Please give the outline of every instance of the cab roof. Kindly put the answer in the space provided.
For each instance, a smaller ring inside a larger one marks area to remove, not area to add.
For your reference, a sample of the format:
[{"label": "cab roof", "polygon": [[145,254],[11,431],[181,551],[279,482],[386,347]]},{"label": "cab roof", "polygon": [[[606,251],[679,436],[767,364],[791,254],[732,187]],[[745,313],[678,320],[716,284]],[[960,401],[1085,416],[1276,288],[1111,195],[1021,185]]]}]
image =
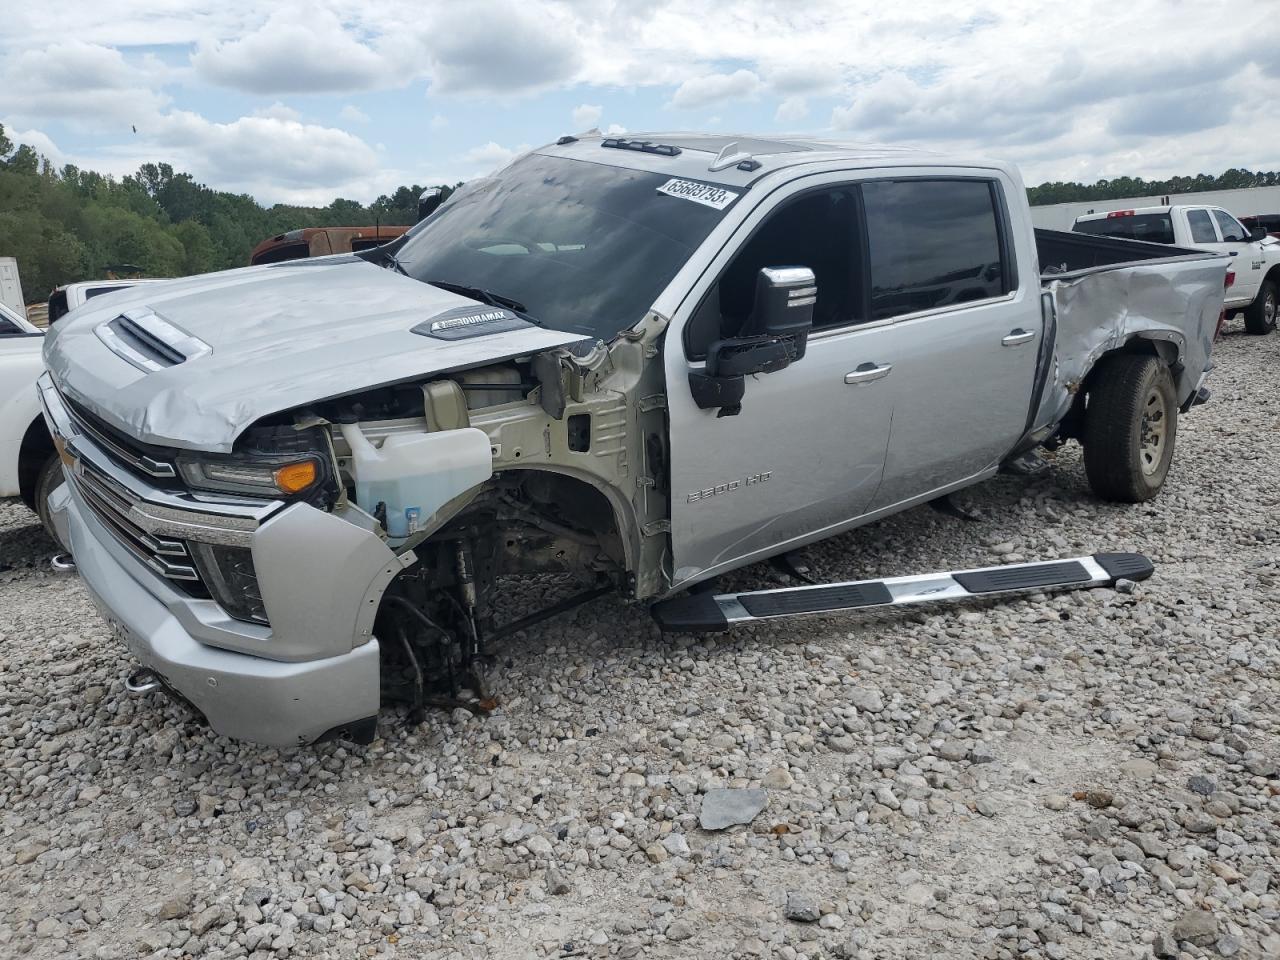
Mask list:
[{"label": "cab roof", "polygon": [[1171,213],[1175,208],[1209,209],[1225,209],[1219,206],[1211,204],[1170,204],[1141,207],[1127,208],[1120,210],[1110,210],[1080,215],[1076,218],[1076,222],[1080,222],[1114,218],[1118,216],[1162,215]]},{"label": "cab roof", "polygon": [[958,158],[916,148],[797,135],[770,136],[685,132],[638,132],[611,136],[594,131],[565,138],[534,151],[538,154],[571,158],[735,186],[747,186],[765,174],[789,167],[833,161],[847,161],[856,166],[892,165],[990,167],[1010,169],[1009,165],[971,158]]}]

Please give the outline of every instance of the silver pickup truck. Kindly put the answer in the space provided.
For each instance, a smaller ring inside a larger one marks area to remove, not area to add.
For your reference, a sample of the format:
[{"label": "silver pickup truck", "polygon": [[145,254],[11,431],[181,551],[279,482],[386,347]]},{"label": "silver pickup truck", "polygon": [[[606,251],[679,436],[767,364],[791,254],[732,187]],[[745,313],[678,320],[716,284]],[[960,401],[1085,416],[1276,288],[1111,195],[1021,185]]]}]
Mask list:
[{"label": "silver pickup truck", "polygon": [[127,686],[180,695],[225,735],[284,746],[335,736],[367,741],[383,704],[400,698],[418,706],[478,692],[474,668],[494,639],[566,607],[567,600],[509,624],[495,624],[494,601],[506,577],[558,571],[581,575],[585,597],[610,589],[647,604],[668,630],[716,630],[747,619],[1019,589],[1098,584],[1151,571],[1141,556],[1113,554],[920,578],[738,595],[686,590],[704,580],[976,484],[1039,446],[1081,440],[1089,479],[1098,496],[1135,503],[1157,494],[1171,465],[1178,415],[1203,398],[1213,331],[1222,306],[1226,259],[1207,252],[1033,230],[1021,177],[1011,165],[820,141],[653,135],[641,138],[565,137],[462,189],[399,240],[373,251],[228,271],[135,289],[72,315],[49,335],[40,393],[68,478],[51,496],[52,513],[87,587],[141,666]]}]

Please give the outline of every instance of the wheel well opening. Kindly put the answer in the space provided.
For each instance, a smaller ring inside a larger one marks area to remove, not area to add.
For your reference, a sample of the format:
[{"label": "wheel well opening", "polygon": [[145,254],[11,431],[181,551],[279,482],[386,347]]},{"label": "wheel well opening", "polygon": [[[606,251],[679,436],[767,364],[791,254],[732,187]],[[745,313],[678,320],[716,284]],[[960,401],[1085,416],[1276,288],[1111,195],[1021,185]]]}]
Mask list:
[{"label": "wheel well opening", "polygon": [[32,422],[25,433],[19,450],[18,469],[18,478],[21,498],[30,508],[35,509],[35,491],[40,473],[48,459],[56,454],[56,449],[43,417]]}]

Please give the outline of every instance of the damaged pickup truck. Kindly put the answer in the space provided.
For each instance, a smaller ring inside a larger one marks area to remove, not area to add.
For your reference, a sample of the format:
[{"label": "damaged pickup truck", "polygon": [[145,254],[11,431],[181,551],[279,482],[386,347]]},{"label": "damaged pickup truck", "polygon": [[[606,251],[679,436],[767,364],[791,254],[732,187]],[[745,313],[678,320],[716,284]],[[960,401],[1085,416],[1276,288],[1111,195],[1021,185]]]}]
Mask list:
[{"label": "damaged pickup truck", "polygon": [[1122,553],[950,574],[726,596],[685,590],[703,580],[971,486],[1040,446],[1082,440],[1089,483],[1101,497],[1134,503],[1156,495],[1171,464],[1178,416],[1204,397],[1212,335],[1222,305],[1226,258],[1192,250],[1033,230],[1021,178],[1010,165],[827,142],[657,135],[644,139],[566,137],[463,189],[399,240],[368,252],[241,269],[127,291],[62,323],[49,335],[40,393],[68,478],[51,496],[51,513],[100,609],[142,666],[127,682],[136,693],[160,688],[190,702],[220,734],[283,746],[337,736],[367,741],[384,702],[481,693],[469,673],[494,639],[533,620],[495,624],[494,599],[503,577],[560,571],[581,574],[585,597],[608,589],[648,604],[666,629],[713,630],[751,619],[1032,588],[1090,586],[1150,573],[1146,558]]}]

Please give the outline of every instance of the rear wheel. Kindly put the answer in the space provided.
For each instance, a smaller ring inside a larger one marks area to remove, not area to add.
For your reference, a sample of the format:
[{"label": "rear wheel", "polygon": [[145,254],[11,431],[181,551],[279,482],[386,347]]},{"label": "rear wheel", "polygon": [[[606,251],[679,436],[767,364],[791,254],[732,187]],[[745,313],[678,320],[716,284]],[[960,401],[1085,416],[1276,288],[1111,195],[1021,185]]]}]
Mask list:
[{"label": "rear wheel", "polygon": [[52,522],[50,509],[48,503],[49,495],[65,480],[59,457],[55,454],[48,459],[41,468],[34,491],[36,511],[47,533],[62,550],[69,551],[69,545],[62,542]]},{"label": "rear wheel", "polygon": [[1245,310],[1245,328],[1248,333],[1258,335],[1267,335],[1275,329],[1277,320],[1277,285],[1269,280],[1264,282],[1255,300]]},{"label": "rear wheel", "polygon": [[1178,413],[1174,386],[1169,370],[1161,360],[1153,356],[1121,355],[1104,359],[1092,375],[1086,409],[1083,441],[1086,472],[1092,490],[1105,500],[1134,503],[1149,500],[1158,494],[1165,481],[1174,451]]}]

